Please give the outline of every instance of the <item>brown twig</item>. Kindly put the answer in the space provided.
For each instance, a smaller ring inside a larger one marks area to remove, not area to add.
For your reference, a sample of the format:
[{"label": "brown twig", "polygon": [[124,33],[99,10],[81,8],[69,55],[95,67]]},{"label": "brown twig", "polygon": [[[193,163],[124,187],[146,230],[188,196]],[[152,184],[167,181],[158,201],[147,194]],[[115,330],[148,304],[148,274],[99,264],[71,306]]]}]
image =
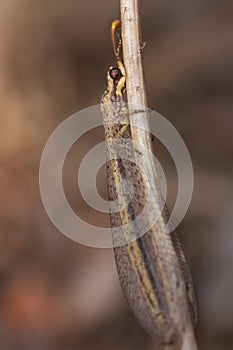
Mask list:
[{"label": "brown twig", "polygon": [[[142,110],[147,107],[147,99],[142,66],[141,56],[140,29],[139,7],[138,0],[121,0],[121,15],[122,37],[123,52],[124,64],[126,71],[127,96],[129,107],[135,108],[135,106]],[[147,146],[148,153],[144,155],[142,167],[149,173],[149,178],[154,180],[154,184],[152,190],[156,187],[156,174],[151,152],[152,148],[151,139],[148,132],[145,129],[149,130],[149,117],[148,113],[137,113],[131,116],[133,122],[141,127],[131,127],[132,137],[133,142],[137,142],[137,147],[143,146]],[[190,320],[186,326],[183,335],[182,347],[178,350],[197,350],[197,347],[192,325]],[[161,232],[166,225],[161,216],[160,220],[157,224],[161,228]],[[168,347],[170,350],[178,348],[171,345]]]}]

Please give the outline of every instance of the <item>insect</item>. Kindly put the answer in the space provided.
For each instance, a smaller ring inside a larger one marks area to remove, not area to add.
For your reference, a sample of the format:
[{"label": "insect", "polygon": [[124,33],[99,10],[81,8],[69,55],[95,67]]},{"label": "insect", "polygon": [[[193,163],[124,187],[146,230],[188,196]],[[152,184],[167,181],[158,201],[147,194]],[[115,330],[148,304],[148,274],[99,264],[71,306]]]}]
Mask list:
[{"label": "insect", "polygon": [[[127,78],[124,65],[121,58],[122,44],[120,29],[120,21],[116,20],[112,23],[111,32],[114,53],[116,60],[116,67],[110,67],[107,74],[107,89],[101,100],[101,106],[108,159],[107,166],[107,177],[109,200],[115,202],[118,210],[110,210],[110,218],[113,237],[115,259],[119,278],[124,294],[132,310],[140,323],[153,338],[160,349],[185,350],[196,349],[195,340],[192,347],[187,347],[185,343],[189,337],[194,339],[193,330],[197,322],[197,306],[192,279],[181,245],[175,232],[168,234],[164,228],[167,218],[166,208],[154,225],[148,229],[144,235],[138,235],[138,229],[147,225],[153,210],[158,210],[152,203],[146,210],[140,222],[136,220],[146,207],[148,195],[153,188],[145,175],[145,169],[140,168],[140,157],[144,157],[133,145],[129,114],[138,111],[129,111],[126,101],[126,88]],[[159,195],[155,192],[155,198],[159,199]]]}]

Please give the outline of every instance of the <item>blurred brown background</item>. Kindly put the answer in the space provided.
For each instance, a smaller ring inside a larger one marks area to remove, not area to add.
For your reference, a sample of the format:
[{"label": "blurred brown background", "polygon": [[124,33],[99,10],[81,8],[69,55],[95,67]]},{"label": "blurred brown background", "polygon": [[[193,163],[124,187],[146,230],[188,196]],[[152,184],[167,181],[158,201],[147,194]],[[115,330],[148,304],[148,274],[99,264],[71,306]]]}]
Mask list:
[{"label": "blurred brown background", "polygon": [[[0,350],[75,350],[107,350],[143,349],[150,350],[154,348],[150,338],[136,322],[122,296],[115,269],[112,251],[84,247],[73,242],[57,231],[47,216],[41,202],[38,184],[38,168],[42,151],[48,138],[57,125],[71,114],[85,107],[98,103],[105,88],[105,71],[114,62],[109,35],[110,22],[119,16],[119,1],[41,0],[2,0],[0,15],[0,93],[1,108],[0,131],[1,166],[0,173],[1,188],[0,241]],[[193,161],[195,176],[195,186],[192,204],[179,230],[191,266],[199,299],[200,315],[198,338],[200,349],[209,350],[233,349],[233,286],[232,269],[233,263],[232,206],[233,145],[232,141],[233,41],[233,3],[229,0],[157,0],[144,0],[141,8],[143,31],[143,38],[147,43],[143,51],[145,73],[150,106],[166,116],[179,131],[187,145]],[[87,219],[101,223],[102,217],[87,210],[75,188],[76,166],[68,162],[66,173],[66,187],[75,209]],[[83,141],[83,148],[81,154],[100,138],[99,133]],[[168,167],[171,193],[176,191],[176,172]],[[100,187],[104,193],[106,186],[103,177]],[[77,148],[72,159],[81,157]],[[161,159],[167,159],[165,152],[161,148]]]}]

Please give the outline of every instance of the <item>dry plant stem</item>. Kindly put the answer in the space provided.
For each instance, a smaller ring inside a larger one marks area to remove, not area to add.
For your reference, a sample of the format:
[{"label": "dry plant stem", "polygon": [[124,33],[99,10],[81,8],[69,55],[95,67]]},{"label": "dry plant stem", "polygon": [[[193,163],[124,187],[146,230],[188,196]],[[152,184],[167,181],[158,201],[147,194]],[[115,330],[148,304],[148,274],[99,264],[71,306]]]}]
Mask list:
[{"label": "dry plant stem", "polygon": [[[139,9],[138,0],[121,0],[121,16],[123,55],[126,72],[127,95],[129,107],[137,106],[142,108],[147,107],[147,103],[141,58],[140,27]],[[136,142],[138,146],[147,147],[148,153],[143,158],[143,163],[141,165],[150,179],[154,179],[155,183],[150,190],[155,191],[155,197],[158,198],[156,186],[156,174],[151,154],[152,147],[149,134],[140,128],[136,127],[131,127],[132,137],[133,142]],[[187,323],[184,331],[181,331],[183,339],[180,350],[197,350],[197,347],[192,324],[189,316],[187,316]],[[137,113],[130,116],[131,121],[136,122],[140,127],[148,129],[149,123],[149,118],[148,113]],[[165,218],[161,216],[157,224],[159,233],[157,238],[162,240],[161,236],[166,235],[165,228]],[[177,347],[170,346],[166,347],[166,346],[162,349],[177,349]],[[177,319],[185,319],[184,315],[177,315]],[[186,313],[185,308],[179,311],[179,307],[176,312]],[[160,207],[155,205],[154,209]]]}]

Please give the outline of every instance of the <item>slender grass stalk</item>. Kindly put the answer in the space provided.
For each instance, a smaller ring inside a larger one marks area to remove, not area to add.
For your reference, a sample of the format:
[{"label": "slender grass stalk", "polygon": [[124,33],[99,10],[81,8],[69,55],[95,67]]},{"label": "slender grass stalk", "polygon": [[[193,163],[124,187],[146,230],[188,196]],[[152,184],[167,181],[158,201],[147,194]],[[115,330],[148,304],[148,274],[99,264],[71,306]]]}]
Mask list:
[{"label": "slender grass stalk", "polygon": [[[147,107],[147,99],[141,57],[141,51],[142,43],[140,43],[141,32],[140,27],[139,5],[138,0],[121,0],[121,18],[122,36],[123,54],[124,64],[126,71],[127,97],[129,106],[134,106]],[[143,129],[148,129],[149,123],[149,117],[148,113],[136,113],[129,117],[143,128],[133,127],[131,129],[133,142],[137,142],[137,145],[147,146],[149,152],[143,157],[143,164],[141,164],[144,170],[149,171],[149,179],[153,178],[156,182],[156,176],[154,164],[151,154],[152,147],[150,135],[145,131]],[[186,326],[185,330],[182,334],[183,339],[182,346],[179,350],[197,350],[197,347],[192,324],[190,320]],[[160,233],[166,235],[166,232],[161,232],[164,230],[166,218],[162,216],[157,224]],[[166,346],[162,349],[177,350],[176,344],[173,348],[172,343],[168,347]],[[150,177],[152,173],[154,176]]]}]

